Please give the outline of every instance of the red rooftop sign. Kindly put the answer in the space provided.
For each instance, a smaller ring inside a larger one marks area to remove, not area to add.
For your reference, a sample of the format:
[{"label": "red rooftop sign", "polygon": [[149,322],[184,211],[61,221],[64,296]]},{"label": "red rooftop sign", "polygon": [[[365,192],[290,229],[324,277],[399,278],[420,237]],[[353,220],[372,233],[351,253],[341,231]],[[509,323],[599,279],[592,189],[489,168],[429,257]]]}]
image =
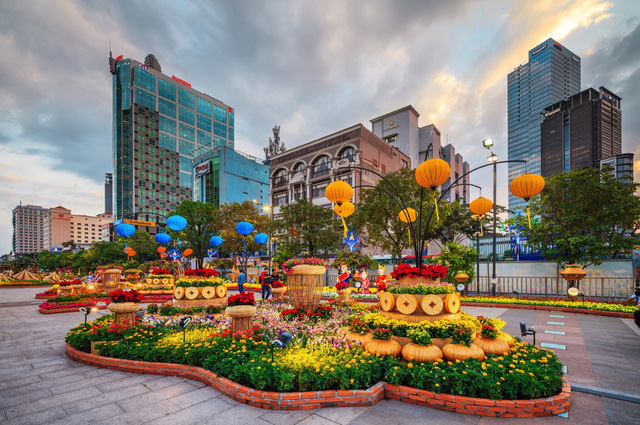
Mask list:
[{"label": "red rooftop sign", "polygon": [[191,87],[191,84],[177,77],[172,75],[172,79],[173,79],[183,84],[189,86],[187,87]]}]

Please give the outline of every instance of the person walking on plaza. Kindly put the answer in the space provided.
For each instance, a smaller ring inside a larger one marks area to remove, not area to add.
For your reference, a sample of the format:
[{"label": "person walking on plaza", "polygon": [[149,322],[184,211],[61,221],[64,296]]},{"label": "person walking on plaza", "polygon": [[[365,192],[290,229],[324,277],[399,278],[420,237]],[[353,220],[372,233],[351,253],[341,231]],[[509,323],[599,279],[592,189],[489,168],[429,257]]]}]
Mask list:
[{"label": "person walking on plaza", "polygon": [[265,266],[263,271],[260,275],[260,279],[262,294],[262,299],[264,300],[268,299],[271,294],[271,276],[269,273],[269,268]]},{"label": "person walking on plaza", "polygon": [[241,269],[238,275],[238,291],[240,292],[244,292],[243,287],[245,280],[245,275],[242,269]]},{"label": "person walking on plaza", "polygon": [[275,283],[273,282],[278,282],[280,281],[280,277],[279,273],[277,273],[275,268],[273,268],[271,272],[271,284]]}]

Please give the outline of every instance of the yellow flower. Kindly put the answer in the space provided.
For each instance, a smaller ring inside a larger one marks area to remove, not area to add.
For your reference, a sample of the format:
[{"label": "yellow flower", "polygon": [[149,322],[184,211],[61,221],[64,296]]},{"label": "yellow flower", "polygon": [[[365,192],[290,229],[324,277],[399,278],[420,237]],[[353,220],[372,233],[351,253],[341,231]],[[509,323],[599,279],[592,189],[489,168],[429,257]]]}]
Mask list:
[{"label": "yellow flower", "polygon": [[488,375],[486,374],[488,373],[484,372],[481,374],[486,377]]},{"label": "yellow flower", "polygon": [[412,363],[408,363],[407,367],[412,368],[413,366],[413,364]]}]

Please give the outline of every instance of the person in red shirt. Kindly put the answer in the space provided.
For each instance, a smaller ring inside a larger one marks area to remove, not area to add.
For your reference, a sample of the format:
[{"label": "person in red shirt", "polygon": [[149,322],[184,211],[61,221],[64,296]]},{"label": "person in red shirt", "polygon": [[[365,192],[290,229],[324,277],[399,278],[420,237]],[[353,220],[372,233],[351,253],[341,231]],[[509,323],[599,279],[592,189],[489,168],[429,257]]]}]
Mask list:
[{"label": "person in red shirt", "polygon": [[263,271],[260,275],[260,279],[262,294],[262,299],[264,300],[268,299],[271,294],[271,276],[269,273],[269,268],[265,266]]}]

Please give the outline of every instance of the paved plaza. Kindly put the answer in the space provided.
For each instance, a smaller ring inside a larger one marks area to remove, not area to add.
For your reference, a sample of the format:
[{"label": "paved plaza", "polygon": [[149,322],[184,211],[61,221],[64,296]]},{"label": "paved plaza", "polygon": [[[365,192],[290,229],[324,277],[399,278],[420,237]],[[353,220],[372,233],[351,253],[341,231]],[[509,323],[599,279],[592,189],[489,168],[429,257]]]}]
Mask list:
[{"label": "paved plaza", "polygon": [[[64,352],[64,335],[84,317],[81,313],[45,315],[39,313],[37,307],[43,300],[34,300],[34,295],[45,288],[0,288],[0,424],[138,424],[147,423],[172,425],[198,423],[225,424],[426,424],[486,424],[514,422],[521,424],[640,424],[640,404],[573,390],[570,417],[526,419],[482,418],[432,409],[385,399],[372,407],[328,408],[291,412],[269,411],[238,403],[202,383],[182,378],[127,373],[84,365],[68,359]],[[567,369],[567,377],[571,383],[584,388],[595,387],[640,396],[640,331],[631,320],[606,317],[496,308],[465,307],[470,314],[501,318],[507,322],[505,332],[519,336],[519,322],[523,321],[537,329],[537,344],[551,344]]]}]

